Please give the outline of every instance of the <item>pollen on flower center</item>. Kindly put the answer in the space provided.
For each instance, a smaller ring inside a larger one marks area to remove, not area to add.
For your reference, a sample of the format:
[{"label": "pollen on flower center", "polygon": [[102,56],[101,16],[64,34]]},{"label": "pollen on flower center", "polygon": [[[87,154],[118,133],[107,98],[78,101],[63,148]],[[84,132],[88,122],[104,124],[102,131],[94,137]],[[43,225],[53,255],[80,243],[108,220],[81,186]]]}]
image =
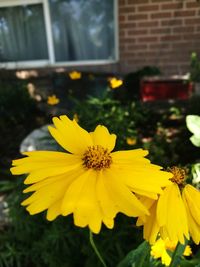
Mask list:
[{"label": "pollen on flower center", "polygon": [[183,185],[185,181],[186,175],[185,170],[181,168],[175,166],[169,169],[169,170],[173,175],[173,176],[170,180],[175,183],[179,185]]},{"label": "pollen on flower center", "polygon": [[87,151],[84,154],[82,160],[83,160],[83,164],[86,168],[91,169],[91,168],[97,171],[107,168],[109,168],[112,162],[112,158],[110,154],[107,149],[106,149],[101,146],[97,145],[98,146],[94,146],[88,147]]}]

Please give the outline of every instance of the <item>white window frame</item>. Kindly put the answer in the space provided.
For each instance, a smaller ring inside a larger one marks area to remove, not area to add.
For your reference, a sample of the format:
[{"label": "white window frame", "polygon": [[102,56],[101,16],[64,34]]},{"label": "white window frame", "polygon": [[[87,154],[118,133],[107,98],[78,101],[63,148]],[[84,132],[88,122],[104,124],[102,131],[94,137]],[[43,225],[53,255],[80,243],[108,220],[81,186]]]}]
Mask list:
[{"label": "white window frame", "polygon": [[0,0],[0,8],[2,7],[17,6],[35,4],[42,4],[43,6],[44,20],[45,24],[47,44],[48,54],[48,60],[35,60],[27,61],[5,62],[0,62],[0,69],[25,69],[47,67],[45,68],[52,67],[57,67],[78,66],[93,65],[97,65],[112,64],[118,62],[119,58],[119,50],[118,27],[118,0],[114,0],[114,41],[115,59],[111,60],[89,60],[73,61],[55,62],[55,55],[54,48],[52,31],[51,26],[51,20],[49,4],[48,0]]}]

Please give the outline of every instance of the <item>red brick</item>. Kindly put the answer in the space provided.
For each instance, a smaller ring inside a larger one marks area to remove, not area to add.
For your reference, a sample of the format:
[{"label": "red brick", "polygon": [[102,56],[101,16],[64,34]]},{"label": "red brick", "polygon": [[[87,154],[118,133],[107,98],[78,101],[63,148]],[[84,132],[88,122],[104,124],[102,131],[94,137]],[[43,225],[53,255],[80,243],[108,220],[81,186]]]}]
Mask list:
[{"label": "red brick", "polygon": [[179,2],[175,3],[166,3],[161,5],[161,9],[164,10],[172,10],[180,8],[182,8],[183,4],[183,2]]},{"label": "red brick", "polygon": [[133,5],[140,4],[144,4],[149,3],[149,0],[128,0],[128,5]]},{"label": "red brick", "polygon": [[169,27],[165,28],[154,28],[150,30],[150,34],[170,34],[171,32],[171,28]]},{"label": "red brick", "polygon": [[118,0],[118,5],[120,6],[124,6],[126,3],[126,1],[124,0]]},{"label": "red brick", "polygon": [[174,29],[173,27],[173,32],[176,33],[182,33],[193,32],[194,31],[194,27],[175,27]]},{"label": "red brick", "polygon": [[159,3],[162,1],[163,2],[169,2],[171,0],[151,0],[154,4],[154,2]]},{"label": "red brick", "polygon": [[193,2],[186,3],[186,7],[189,8],[200,8],[200,2],[195,1]]},{"label": "red brick", "polygon": [[135,11],[135,7],[130,7],[124,6],[120,8],[119,6],[119,12],[120,14],[125,13],[125,14],[128,13],[134,13]]},{"label": "red brick", "polygon": [[170,18],[172,17],[172,13],[168,12],[158,12],[160,13],[151,14],[151,18],[153,19],[157,19]]},{"label": "red brick", "polygon": [[146,45],[148,44],[128,44],[126,48],[128,48],[126,49],[130,51],[131,50],[135,51],[138,50],[136,51],[141,50],[146,50],[148,46]]},{"label": "red brick", "polygon": [[171,27],[177,25],[182,25],[183,24],[183,20],[181,19],[172,19],[170,20],[165,20],[161,21],[161,26],[165,26],[169,27],[170,26]]},{"label": "red brick", "polygon": [[132,28],[136,27],[136,23],[131,23],[133,22],[129,23],[120,23],[122,24],[118,27],[121,29]]},{"label": "red brick", "polygon": [[178,11],[174,11],[174,16],[178,17],[193,16],[194,16],[196,12],[194,11],[196,10],[180,10]]},{"label": "red brick", "polygon": [[194,40],[199,40],[200,38],[200,33],[190,33],[182,35],[182,38],[187,41],[190,40],[192,40],[194,43]]},{"label": "red brick", "polygon": [[189,24],[193,25],[197,25],[200,24],[200,18],[186,18],[184,21],[186,25],[191,25]]},{"label": "red brick", "polygon": [[133,15],[128,15],[128,19],[129,21],[138,20],[144,20],[148,19],[148,15],[146,14],[135,14]]},{"label": "red brick", "polygon": [[125,35],[126,31],[124,30],[119,30],[119,37],[125,37]]},{"label": "red brick", "polygon": [[171,48],[171,44],[167,43],[162,43],[156,44],[158,43],[152,43],[154,44],[149,44],[149,49],[155,50],[153,49],[159,50],[170,49]]},{"label": "red brick", "polygon": [[127,35],[146,35],[148,32],[148,30],[146,29],[141,30],[136,28],[137,29],[129,30],[127,31]]},{"label": "red brick", "polygon": [[149,21],[145,22],[140,22],[136,25],[139,27],[147,28],[150,27],[154,27],[158,26],[158,22],[156,21]]},{"label": "red brick", "polygon": [[120,42],[121,42],[124,43],[122,42],[127,43],[135,43],[135,38],[131,38],[124,37],[120,38]]},{"label": "red brick", "polygon": [[119,15],[119,22],[123,22],[126,21],[126,16],[124,15]]},{"label": "red brick", "polygon": [[180,41],[181,40],[181,36],[177,35],[164,35],[166,36],[161,36],[160,39],[162,41],[167,41],[171,42],[176,41]]},{"label": "red brick", "polygon": [[158,37],[156,36],[148,36],[150,37],[147,36],[145,37],[140,37],[136,40],[139,42],[146,42],[144,43],[153,42],[157,42],[158,41]]},{"label": "red brick", "polygon": [[139,12],[142,12],[155,11],[159,10],[159,5],[142,5],[144,6],[139,6],[138,9]]}]

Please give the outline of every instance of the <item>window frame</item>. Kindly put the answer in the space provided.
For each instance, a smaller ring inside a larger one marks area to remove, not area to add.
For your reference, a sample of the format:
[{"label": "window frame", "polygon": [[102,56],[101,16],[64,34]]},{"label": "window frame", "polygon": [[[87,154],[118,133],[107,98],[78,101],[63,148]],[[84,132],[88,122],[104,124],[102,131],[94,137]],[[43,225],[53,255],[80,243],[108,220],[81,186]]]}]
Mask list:
[{"label": "window frame", "polygon": [[115,59],[110,60],[87,60],[71,61],[55,62],[55,56],[53,40],[53,36],[51,26],[51,20],[50,9],[48,0],[0,0],[0,7],[6,7],[27,5],[34,4],[42,4],[44,17],[45,26],[47,43],[48,60],[42,60],[20,61],[0,62],[0,69],[17,69],[28,68],[26,69],[32,68],[65,67],[95,65],[101,65],[117,63],[119,60],[119,49],[118,28],[118,0],[114,0],[114,11],[113,9],[114,15],[114,42],[115,46],[114,49],[115,55]]}]

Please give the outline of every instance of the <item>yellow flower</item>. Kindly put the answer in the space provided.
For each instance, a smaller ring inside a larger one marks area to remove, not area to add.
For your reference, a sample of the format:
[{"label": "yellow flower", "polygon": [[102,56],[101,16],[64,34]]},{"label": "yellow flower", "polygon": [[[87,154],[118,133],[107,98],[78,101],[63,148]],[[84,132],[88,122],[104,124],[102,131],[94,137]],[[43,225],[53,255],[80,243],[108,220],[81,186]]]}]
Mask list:
[{"label": "yellow flower", "polygon": [[137,142],[136,138],[128,137],[126,139],[127,144],[130,145],[135,145]]},{"label": "yellow flower", "polygon": [[200,244],[200,193],[197,189],[190,185],[185,183],[185,173],[183,170],[176,167],[172,167],[171,171],[174,176],[171,180],[172,181],[171,185],[166,186],[163,191],[158,200],[154,201],[148,198],[140,199],[144,205],[148,208],[150,212],[150,216],[141,216],[138,218],[137,225],[144,225],[143,234],[144,238],[152,244],[154,244],[159,232],[162,239],[166,239],[167,237],[171,241],[179,242],[183,244],[185,243],[185,237],[187,240],[191,236],[193,240],[196,244]]},{"label": "yellow flower", "polygon": [[80,73],[82,72],[73,71],[69,73],[69,75],[72,80],[81,79],[82,74]]},{"label": "yellow flower", "polygon": [[51,134],[60,145],[68,152],[40,151],[27,152],[23,153],[27,157],[13,161],[12,174],[16,175],[25,174],[29,174],[23,183],[31,185],[23,191],[26,193],[35,192],[21,204],[27,207],[28,212],[32,215],[47,210],[47,219],[51,221],[59,215],[68,216],[66,215],[73,214],[75,225],[82,227],[89,226],[92,232],[97,233],[100,231],[102,222],[109,228],[113,228],[114,224],[114,219],[117,213],[121,212],[131,217],[148,214],[146,207],[139,201],[135,194],[136,193],[156,199],[158,194],[162,193],[162,188],[170,183],[169,179],[173,176],[168,172],[161,171],[161,167],[151,164],[149,160],[143,157],[149,152],[141,149],[111,152],[115,148],[116,134],[110,134],[106,127],[98,125],[93,132],[89,133],[78,125],[75,120],[70,120],[66,115],[62,116],[53,118],[54,127],[49,125],[49,130]]},{"label": "yellow flower", "polygon": [[55,105],[59,103],[60,102],[59,98],[55,97],[57,96],[53,94],[52,96],[48,96],[47,103],[50,105]]},{"label": "yellow flower", "polygon": [[77,113],[75,113],[73,117],[74,120],[78,123],[79,122],[79,118]]},{"label": "yellow flower", "polygon": [[110,86],[113,90],[114,89],[119,87],[123,84],[123,80],[114,78],[111,78],[110,80],[109,78]]},{"label": "yellow flower", "polygon": [[[164,266],[169,266],[171,262],[171,257],[169,253],[174,251],[177,245],[177,242],[171,241],[168,238],[164,240],[160,238],[159,238],[151,248],[151,256],[156,259],[161,258],[162,264],[166,265]],[[192,253],[190,246],[187,245],[183,254],[185,256],[190,256]]]}]

